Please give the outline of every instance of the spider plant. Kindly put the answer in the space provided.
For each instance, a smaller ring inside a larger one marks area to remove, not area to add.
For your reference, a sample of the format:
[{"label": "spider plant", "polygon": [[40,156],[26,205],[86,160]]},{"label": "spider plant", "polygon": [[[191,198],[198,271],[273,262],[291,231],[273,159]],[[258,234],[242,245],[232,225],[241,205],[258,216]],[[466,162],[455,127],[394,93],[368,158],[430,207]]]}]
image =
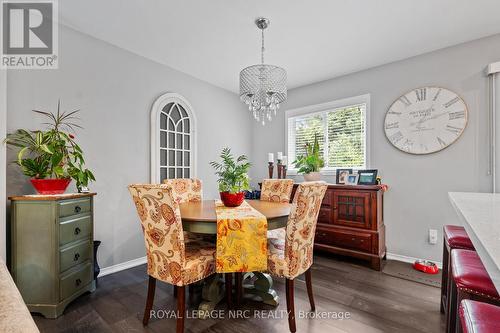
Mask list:
[{"label": "spider plant", "polygon": [[75,180],[78,188],[83,186],[87,186],[89,182],[95,180],[93,173],[84,167],[85,163],[82,150],[75,140],[74,132],[76,128],[83,128],[76,123],[80,119],[76,116],[80,110],[68,112],[61,112],[59,100],[56,113],[47,112],[38,110],[32,111],[47,118],[47,121],[42,124],[47,126],[47,130],[33,130],[19,129],[12,133],[8,134],[5,143],[19,149],[16,162],[19,166],[25,175],[31,178],[41,179],[52,178],[58,179],[71,178]]},{"label": "spider plant", "polygon": [[243,155],[237,157],[233,157],[230,148],[225,147],[220,154],[221,162],[212,161],[210,164],[216,171],[216,175],[218,176],[219,191],[221,192],[238,193],[250,189],[248,171],[252,164],[248,160],[247,156]]}]

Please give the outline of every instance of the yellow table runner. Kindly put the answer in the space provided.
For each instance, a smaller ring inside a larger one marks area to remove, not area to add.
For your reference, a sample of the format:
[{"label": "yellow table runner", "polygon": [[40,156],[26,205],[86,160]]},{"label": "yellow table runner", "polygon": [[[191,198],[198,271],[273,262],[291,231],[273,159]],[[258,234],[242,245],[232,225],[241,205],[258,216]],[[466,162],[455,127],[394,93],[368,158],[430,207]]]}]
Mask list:
[{"label": "yellow table runner", "polygon": [[216,200],[215,205],[217,220],[217,237],[216,270],[219,273],[261,271],[267,270],[267,222],[266,217],[252,207],[245,201],[238,207],[225,207],[220,200]]}]

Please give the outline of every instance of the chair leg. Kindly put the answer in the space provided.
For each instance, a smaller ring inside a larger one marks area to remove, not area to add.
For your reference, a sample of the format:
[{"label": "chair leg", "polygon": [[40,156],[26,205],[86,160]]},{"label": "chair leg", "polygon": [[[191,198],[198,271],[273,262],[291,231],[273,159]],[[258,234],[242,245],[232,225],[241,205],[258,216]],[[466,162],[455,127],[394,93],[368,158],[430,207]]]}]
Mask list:
[{"label": "chair leg", "polygon": [[176,286],[177,294],[177,318],[176,329],[176,333],[183,333],[184,331],[185,306],[185,287],[183,286]]},{"label": "chair leg", "polygon": [[315,311],[315,305],[312,287],[312,281],[311,270],[311,266],[305,273],[306,283],[307,291],[310,304],[311,308],[311,311]]},{"label": "chair leg", "polygon": [[287,306],[288,316],[289,328],[292,333],[296,332],[295,314],[294,307],[294,280],[286,279],[285,282],[286,296]]},{"label": "chair leg", "polygon": [[155,292],[156,280],[154,277],[149,276],[148,289],[148,294],[145,307],[143,319],[143,325],[146,326],[148,325],[148,322],[150,318],[150,312],[152,308],[154,299]]},{"label": "chair leg", "polygon": [[232,299],[232,273],[225,273],[225,282],[226,296],[226,300],[228,308],[231,309],[233,308]]},{"label": "chair leg", "polygon": [[243,273],[239,272],[236,272],[235,275],[235,281],[236,287],[235,285],[236,291],[236,304],[239,305],[241,304],[243,289]]}]

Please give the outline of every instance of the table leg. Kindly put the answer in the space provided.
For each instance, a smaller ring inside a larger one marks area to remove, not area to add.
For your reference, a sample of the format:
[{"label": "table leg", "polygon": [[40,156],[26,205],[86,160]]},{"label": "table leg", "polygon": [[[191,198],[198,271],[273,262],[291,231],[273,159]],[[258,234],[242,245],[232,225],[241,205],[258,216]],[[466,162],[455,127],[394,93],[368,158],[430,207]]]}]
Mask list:
[{"label": "table leg", "polygon": [[197,309],[200,311],[199,316],[202,320],[208,318],[210,312],[214,310],[216,306],[224,297],[224,292],[222,287],[221,289],[222,282],[220,281],[221,275],[219,274],[214,274],[209,277],[205,279],[205,284],[202,289],[202,301]]},{"label": "table leg", "polygon": [[271,275],[265,273],[257,272],[253,272],[245,276],[245,280],[253,277],[253,284],[244,283],[244,293],[252,295],[256,298],[260,298],[263,303],[275,306],[279,306],[279,297],[276,291],[272,288],[273,282]]}]

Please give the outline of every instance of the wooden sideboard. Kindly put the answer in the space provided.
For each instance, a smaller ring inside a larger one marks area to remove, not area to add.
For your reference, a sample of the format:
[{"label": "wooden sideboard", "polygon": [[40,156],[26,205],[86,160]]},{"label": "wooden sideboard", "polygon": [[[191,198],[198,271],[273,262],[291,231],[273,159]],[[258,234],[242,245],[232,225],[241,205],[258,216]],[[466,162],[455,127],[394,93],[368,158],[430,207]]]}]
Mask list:
[{"label": "wooden sideboard", "polygon": [[11,274],[29,310],[43,314],[46,318],[55,318],[61,315],[67,305],[77,297],[86,292],[95,290],[95,283],[93,279],[93,197],[95,193],[87,194],[37,195],[9,197],[12,202],[11,209]]},{"label": "wooden sideboard", "polygon": [[[383,191],[381,186],[375,185],[340,185],[330,184],[323,200],[318,219],[315,238],[315,250],[319,250],[369,261],[372,268],[376,270],[381,270],[381,262],[386,253],[385,236],[385,226],[383,220]],[[295,183],[292,198],[298,185]]]}]

